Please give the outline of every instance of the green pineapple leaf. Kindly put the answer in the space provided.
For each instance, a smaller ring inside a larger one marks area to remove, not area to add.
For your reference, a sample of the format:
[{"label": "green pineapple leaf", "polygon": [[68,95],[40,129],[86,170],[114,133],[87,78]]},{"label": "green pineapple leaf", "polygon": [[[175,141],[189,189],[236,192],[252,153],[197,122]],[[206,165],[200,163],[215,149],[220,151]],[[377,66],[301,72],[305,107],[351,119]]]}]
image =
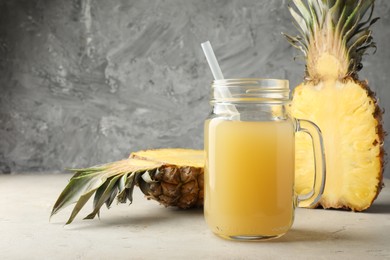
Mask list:
[{"label": "green pineapple leaf", "polygon": [[95,197],[94,204],[94,208],[93,212],[88,215],[85,219],[92,219],[98,214],[101,207],[107,200],[110,200],[111,195],[113,191],[117,190],[116,186],[118,179],[122,176],[118,175],[113,177],[106,181],[106,184],[100,193],[98,197]]},{"label": "green pineapple leaf", "polygon": [[158,168],[162,164],[155,162],[141,161],[137,159],[127,159],[115,162],[83,169],[73,169],[74,174],[67,185],[58,198],[53,207],[50,218],[64,208],[72,204],[76,203],[66,224],[70,224],[92,196],[94,193],[93,211],[85,219],[91,219],[98,215],[101,207],[105,202],[109,208],[115,198],[118,197],[118,202],[125,203],[128,199],[132,202],[132,195],[137,175],[142,175],[145,171]]}]

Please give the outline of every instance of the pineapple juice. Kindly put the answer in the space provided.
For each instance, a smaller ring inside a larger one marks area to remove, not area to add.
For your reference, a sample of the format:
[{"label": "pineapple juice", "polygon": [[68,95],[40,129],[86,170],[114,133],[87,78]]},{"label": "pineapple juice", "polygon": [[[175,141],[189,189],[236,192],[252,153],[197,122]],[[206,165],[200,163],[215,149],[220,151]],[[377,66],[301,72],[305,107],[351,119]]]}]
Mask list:
[{"label": "pineapple juice", "polygon": [[236,121],[231,121],[216,118],[205,121],[205,146],[206,156],[205,181],[205,203],[204,207],[206,221],[215,234],[228,238],[236,238],[241,236],[252,237],[277,237],[287,232],[293,223],[294,207],[294,134],[293,123],[289,120],[256,122]]}]

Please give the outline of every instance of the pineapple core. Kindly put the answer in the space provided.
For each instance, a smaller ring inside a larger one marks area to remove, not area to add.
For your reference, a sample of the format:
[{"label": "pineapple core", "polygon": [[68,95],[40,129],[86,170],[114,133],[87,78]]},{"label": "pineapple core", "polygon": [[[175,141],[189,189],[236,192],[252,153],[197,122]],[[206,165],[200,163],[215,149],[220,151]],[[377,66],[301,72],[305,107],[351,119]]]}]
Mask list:
[{"label": "pineapple core", "polygon": [[322,54],[321,54],[315,62],[315,63],[314,67],[313,65],[314,71],[311,75],[315,75],[315,78],[320,79],[325,81],[328,80],[335,80],[344,77],[346,74],[345,66],[341,64],[340,60],[333,55],[326,52]]}]

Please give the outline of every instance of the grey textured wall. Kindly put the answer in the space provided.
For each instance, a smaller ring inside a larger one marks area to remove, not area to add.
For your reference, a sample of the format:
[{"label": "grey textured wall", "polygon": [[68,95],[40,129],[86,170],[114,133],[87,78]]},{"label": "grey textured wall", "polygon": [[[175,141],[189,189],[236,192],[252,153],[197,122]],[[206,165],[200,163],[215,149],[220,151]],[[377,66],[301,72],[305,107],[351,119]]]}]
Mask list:
[{"label": "grey textured wall", "polygon": [[[282,31],[295,33],[287,8],[288,1],[279,0],[193,1],[173,0],[162,1],[98,0],[0,0],[0,173],[32,171],[62,171],[67,167],[82,167],[124,158],[133,150],[164,147],[180,147],[203,148],[203,121],[208,113],[208,99],[209,83],[212,77],[200,48],[200,43],[209,39],[212,43],[226,77],[272,77],[289,79],[293,86],[301,81],[304,69],[302,63],[294,62],[293,57],[299,54],[279,35]],[[388,85],[390,62],[390,1],[378,0],[375,15],[381,16],[381,20],[374,26],[374,36],[378,45],[377,55],[366,56],[361,78],[368,78],[372,89],[377,92],[382,106],[390,112],[390,89]],[[390,132],[390,118],[388,112],[385,116],[386,131]]]}]

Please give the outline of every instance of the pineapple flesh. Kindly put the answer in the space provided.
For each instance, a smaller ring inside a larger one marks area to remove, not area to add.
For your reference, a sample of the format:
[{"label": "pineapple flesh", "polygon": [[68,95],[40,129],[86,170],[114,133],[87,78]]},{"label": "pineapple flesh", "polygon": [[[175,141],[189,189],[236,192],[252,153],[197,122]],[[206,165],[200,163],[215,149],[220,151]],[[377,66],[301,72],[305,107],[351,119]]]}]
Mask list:
[{"label": "pineapple flesh", "polygon": [[[294,0],[294,7],[288,7],[295,22],[302,35],[295,37],[285,35],[290,43],[304,53],[306,60],[306,76],[304,82],[297,86],[294,91],[290,111],[295,118],[306,119],[316,123],[322,131],[325,148],[327,176],[325,188],[322,198],[314,207],[350,209],[354,211],[361,211],[367,209],[373,202],[378,195],[382,187],[384,156],[383,146],[384,136],[382,125],[382,113],[374,93],[370,90],[367,81],[359,81],[357,73],[362,67],[361,62],[362,56],[367,49],[376,47],[372,39],[370,27],[378,18],[372,18],[374,6],[374,0],[345,1],[337,0],[330,1],[316,0],[309,0],[305,3],[300,0]],[[306,193],[311,189],[314,177],[314,160],[312,154],[311,140],[304,134],[298,133],[296,137],[296,188],[298,193]]]},{"label": "pineapple flesh", "polygon": [[204,154],[202,150],[180,149],[159,149],[155,150],[149,150],[132,153],[128,159],[88,168],[71,170],[75,173],[68,184],[62,192],[53,207],[51,215],[52,216],[64,208],[72,204],[76,204],[66,224],[70,224],[88,201],[94,194],[93,205],[93,211],[84,219],[92,219],[100,213],[100,209],[105,203],[108,209],[116,197],[119,204],[120,203],[132,202],[132,196],[134,188],[137,184],[148,199],[152,199],[156,200],[165,206],[176,206],[183,209],[194,207],[198,207],[203,205],[203,178]]}]

